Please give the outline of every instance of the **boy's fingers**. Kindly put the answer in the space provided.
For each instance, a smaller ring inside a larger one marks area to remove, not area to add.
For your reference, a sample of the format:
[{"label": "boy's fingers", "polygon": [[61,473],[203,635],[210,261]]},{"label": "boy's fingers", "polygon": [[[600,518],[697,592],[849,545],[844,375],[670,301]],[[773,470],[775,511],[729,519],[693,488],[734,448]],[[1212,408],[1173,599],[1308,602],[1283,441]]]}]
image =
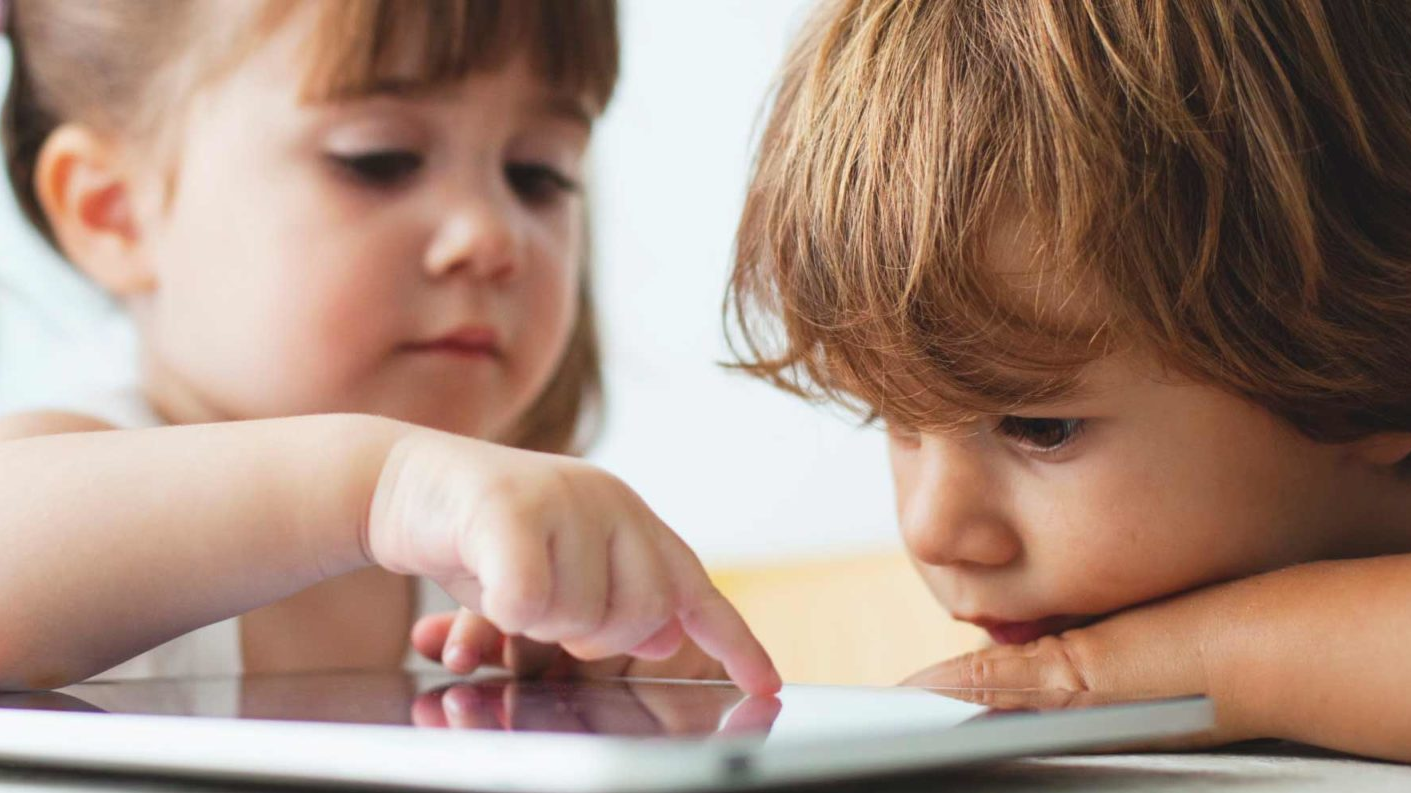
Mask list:
[{"label": "boy's fingers", "polygon": [[1188,695],[1208,694],[1217,706],[1218,728],[1203,734],[1160,742],[1162,746],[1195,747],[1259,737],[1221,693],[1211,689],[1210,656],[1218,653],[1204,633],[1210,629],[1210,619],[1183,597],[1116,615],[1097,623],[1023,645],[994,647],[959,656],[917,673],[902,684],[938,689],[946,695],[1001,710],[1050,709],[1057,707],[1082,707]]},{"label": "boy's fingers", "polygon": [[915,675],[907,684],[946,688],[1034,689],[1097,694],[1114,701],[1210,693],[1204,616],[1175,600],[1119,614],[1097,623],[1021,645],[991,647],[951,659]]},{"label": "boy's fingers", "polygon": [[1092,670],[1078,669],[1074,657],[1057,637],[1046,637],[1026,645],[992,647],[955,657],[920,672],[904,681],[904,685],[946,689],[1004,689],[1079,692],[1089,691],[1088,676]]}]

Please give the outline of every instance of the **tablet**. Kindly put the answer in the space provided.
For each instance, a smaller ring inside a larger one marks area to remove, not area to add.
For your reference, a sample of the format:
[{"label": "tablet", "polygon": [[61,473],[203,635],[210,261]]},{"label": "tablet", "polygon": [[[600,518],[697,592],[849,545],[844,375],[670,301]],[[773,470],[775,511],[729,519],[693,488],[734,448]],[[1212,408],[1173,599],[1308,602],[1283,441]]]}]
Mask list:
[{"label": "tablet", "polygon": [[346,673],[93,683],[51,692],[0,695],[0,761],[91,770],[298,783],[392,786],[433,790],[573,792],[735,790],[906,773],[1005,757],[1062,752],[1187,734],[1212,727],[1213,708],[1203,697],[1038,712],[998,713],[924,689],[786,685],[778,697],[748,697],[728,683],[659,680],[523,681],[480,675],[465,679],[438,673]]}]

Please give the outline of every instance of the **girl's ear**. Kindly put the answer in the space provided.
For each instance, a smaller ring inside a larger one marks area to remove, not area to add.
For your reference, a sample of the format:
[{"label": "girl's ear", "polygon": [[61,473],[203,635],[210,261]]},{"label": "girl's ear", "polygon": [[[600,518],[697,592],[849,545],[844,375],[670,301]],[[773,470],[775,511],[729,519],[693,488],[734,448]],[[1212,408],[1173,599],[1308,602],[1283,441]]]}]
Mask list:
[{"label": "girl's ear", "polygon": [[121,152],[114,142],[83,125],[65,123],[49,135],[39,155],[35,175],[35,190],[62,252],[75,265],[116,297],[130,297],[150,291],[155,284],[155,276],[148,264],[134,212],[134,186]]},{"label": "girl's ear", "polygon": [[1364,461],[1374,465],[1391,467],[1399,465],[1411,460],[1411,432],[1386,432],[1374,434],[1353,442],[1352,447],[1355,454]]}]

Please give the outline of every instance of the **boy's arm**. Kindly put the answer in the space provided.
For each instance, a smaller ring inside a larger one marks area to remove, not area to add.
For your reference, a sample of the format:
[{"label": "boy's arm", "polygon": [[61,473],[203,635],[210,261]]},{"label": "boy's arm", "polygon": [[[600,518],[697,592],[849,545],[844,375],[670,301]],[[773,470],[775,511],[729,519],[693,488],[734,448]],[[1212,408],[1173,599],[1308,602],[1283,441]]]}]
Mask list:
[{"label": "boy's arm", "polygon": [[0,680],[0,689],[49,688],[84,679],[179,634],[279,599],[322,580],[369,564],[360,532],[385,456],[405,430],[398,422],[362,416],[313,416],[281,419],[115,432],[84,432],[0,441]]},{"label": "boy's arm", "polygon": [[1395,761],[1411,762],[1411,555],[1380,558],[1307,564],[1204,589],[1121,613],[1095,624],[1023,646],[991,648],[947,661],[915,675],[907,684],[947,688],[1022,689],[1026,691],[985,691],[961,696],[1001,707],[1023,707],[1028,700],[1053,702],[1053,692],[1089,692],[1102,701],[1204,693],[1216,703],[1218,730],[1195,741],[1200,746],[1263,737],[1282,738]]}]

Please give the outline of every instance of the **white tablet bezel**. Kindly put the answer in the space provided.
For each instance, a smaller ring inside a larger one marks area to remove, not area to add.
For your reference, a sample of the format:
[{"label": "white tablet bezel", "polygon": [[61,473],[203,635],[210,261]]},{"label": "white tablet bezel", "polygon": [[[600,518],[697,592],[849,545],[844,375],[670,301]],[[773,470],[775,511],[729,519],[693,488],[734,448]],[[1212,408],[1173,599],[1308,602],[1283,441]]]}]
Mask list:
[{"label": "white tablet bezel", "polygon": [[[937,730],[860,731],[857,735],[771,743],[758,737],[665,738],[475,731],[472,741],[464,731],[419,729],[396,726],[0,709],[0,760],[85,770],[290,783],[393,786],[427,789],[557,793],[594,793],[608,790],[647,793],[700,790],[732,790],[913,772],[1000,758],[1056,753],[1188,734],[1213,727],[1213,708],[1207,699],[1196,697],[1125,705],[1008,715]],[[857,693],[868,689],[836,687]]]}]

